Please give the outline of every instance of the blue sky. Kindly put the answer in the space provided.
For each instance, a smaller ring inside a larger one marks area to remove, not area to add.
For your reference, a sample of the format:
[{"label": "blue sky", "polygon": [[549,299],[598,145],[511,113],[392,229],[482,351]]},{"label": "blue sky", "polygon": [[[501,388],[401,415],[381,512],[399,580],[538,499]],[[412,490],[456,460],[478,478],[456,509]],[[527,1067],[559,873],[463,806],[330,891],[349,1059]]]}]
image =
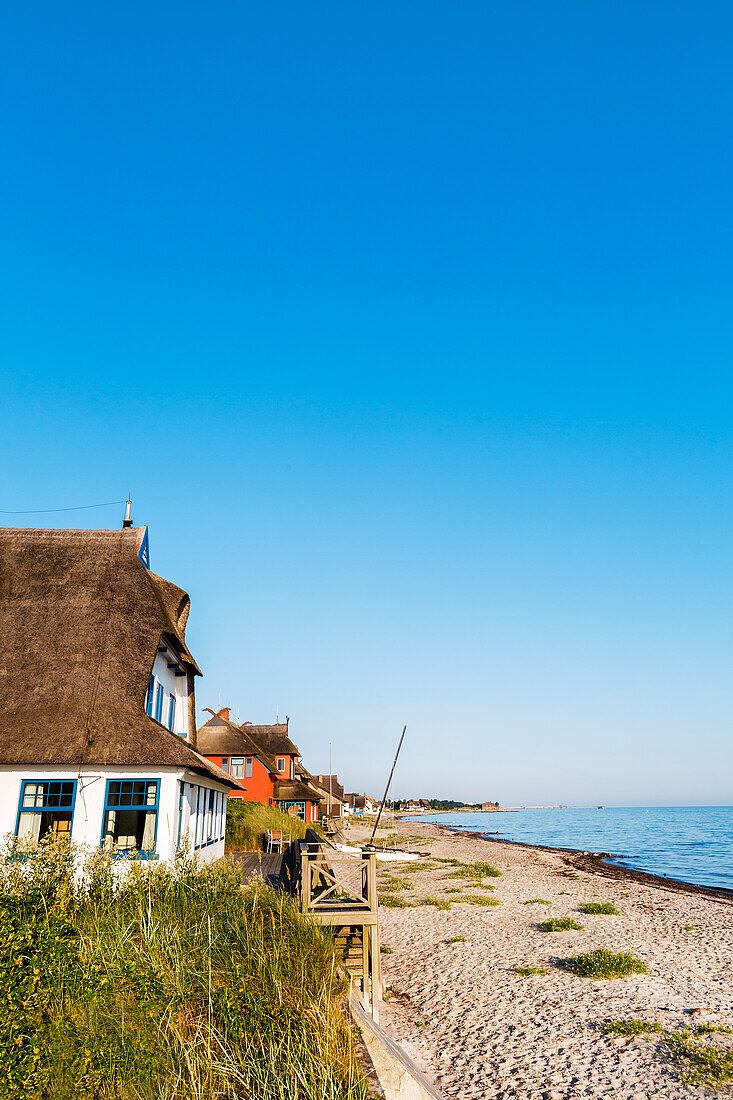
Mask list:
[{"label": "blue sky", "polygon": [[[135,520],[149,525],[153,568],[191,591],[190,642],[205,675],[198,688],[199,709],[221,702],[253,722],[288,713],[308,767],[327,771],[329,741],[346,787],[380,791],[403,723],[409,728],[395,793],[534,803],[729,803],[733,800],[731,716],[731,374],[733,230],[731,215],[731,8],[721,3],[259,3],[17,5],[3,13],[0,52],[1,508],[8,510],[85,504],[133,495]],[[1,518],[8,525],[117,526],[120,509]]]}]

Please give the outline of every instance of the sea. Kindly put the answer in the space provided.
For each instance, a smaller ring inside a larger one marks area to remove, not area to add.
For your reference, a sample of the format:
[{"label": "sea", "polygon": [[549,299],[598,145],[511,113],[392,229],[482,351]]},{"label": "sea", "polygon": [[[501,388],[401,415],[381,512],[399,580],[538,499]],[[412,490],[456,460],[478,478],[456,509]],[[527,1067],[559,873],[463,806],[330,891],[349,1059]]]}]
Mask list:
[{"label": "sea", "polygon": [[535,845],[611,854],[610,862],[633,869],[703,886],[733,890],[733,806],[715,807],[692,807],[675,807],[535,808],[510,811],[425,814],[413,819],[481,833],[490,838],[518,841]]}]

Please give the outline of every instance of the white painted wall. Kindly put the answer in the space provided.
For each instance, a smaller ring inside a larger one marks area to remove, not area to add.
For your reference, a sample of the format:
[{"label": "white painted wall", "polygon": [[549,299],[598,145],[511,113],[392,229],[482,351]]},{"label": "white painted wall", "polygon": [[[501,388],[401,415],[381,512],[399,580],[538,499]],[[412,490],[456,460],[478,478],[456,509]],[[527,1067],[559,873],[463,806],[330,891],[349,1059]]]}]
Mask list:
[{"label": "white painted wall", "polygon": [[[188,679],[187,675],[177,676],[175,668],[168,668],[168,663],[174,663],[180,668],[184,668],[178,661],[176,655],[168,647],[164,653],[158,652],[154,661],[152,673],[158,683],[162,685],[164,693],[164,702],[161,723],[168,728],[168,712],[169,696],[172,692],[176,698],[175,717],[173,732],[187,739],[189,735],[188,693]],[[152,715],[155,716],[155,700],[154,698]],[[160,646],[165,644],[161,638]]]},{"label": "white painted wall", "polygon": [[[228,787],[183,768],[166,767],[124,768],[120,767],[98,768],[55,767],[46,764],[25,767],[0,767],[0,837],[15,834],[22,781],[40,779],[72,780],[76,782],[76,796],[73,815],[71,838],[76,845],[99,848],[101,842],[106,786],[107,780],[156,779],[160,781],[156,845],[156,854],[160,859],[169,860],[175,853],[178,838],[180,783],[184,784],[183,815],[180,833],[182,840],[198,821],[191,813],[197,809],[193,791],[198,789],[215,791],[215,805],[219,802],[222,813],[216,842],[203,844],[196,848],[201,861],[208,862],[224,855],[224,830]],[[190,841],[189,850],[194,851],[194,840]]]}]

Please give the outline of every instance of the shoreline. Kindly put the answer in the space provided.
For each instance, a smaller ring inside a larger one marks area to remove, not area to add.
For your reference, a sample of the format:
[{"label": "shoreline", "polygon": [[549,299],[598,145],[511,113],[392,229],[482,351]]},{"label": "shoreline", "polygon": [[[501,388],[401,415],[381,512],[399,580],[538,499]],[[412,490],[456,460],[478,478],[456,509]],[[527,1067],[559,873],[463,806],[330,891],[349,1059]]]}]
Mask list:
[{"label": "shoreline", "polygon": [[[488,837],[437,823],[400,819],[388,827],[433,857],[418,864],[388,864],[381,871],[380,935],[386,951],[381,962],[389,999],[382,1011],[383,1025],[446,1097],[459,1100],[566,1100],[591,1097],[612,1100],[701,1100],[722,1094],[685,1084],[659,1036],[621,1036],[607,1031],[609,1021],[637,1019],[673,1032],[699,1024],[733,1026],[733,898],[725,892],[670,880],[606,863],[602,856]],[[576,977],[563,966],[563,958],[600,949],[636,955],[648,971],[615,980]],[[460,869],[480,861],[489,863],[501,872],[481,883],[466,880]],[[549,918],[571,918],[581,926],[568,931],[545,932],[540,925]],[[612,903],[621,911],[616,915],[586,915],[581,908],[590,901]],[[385,891],[398,901],[384,904]]]},{"label": "shoreline", "polygon": [[729,901],[733,904],[733,889],[704,885],[636,869],[607,861],[617,858],[611,853],[587,852],[579,849],[537,844],[500,837],[436,822],[421,822],[413,818],[397,816],[396,820],[433,827],[458,836],[463,836],[485,841],[495,844],[504,844],[538,851],[555,853],[577,859],[577,869],[592,871],[613,878],[621,879],[626,878],[634,881],[655,884],[664,888],[686,892],[699,893]]}]

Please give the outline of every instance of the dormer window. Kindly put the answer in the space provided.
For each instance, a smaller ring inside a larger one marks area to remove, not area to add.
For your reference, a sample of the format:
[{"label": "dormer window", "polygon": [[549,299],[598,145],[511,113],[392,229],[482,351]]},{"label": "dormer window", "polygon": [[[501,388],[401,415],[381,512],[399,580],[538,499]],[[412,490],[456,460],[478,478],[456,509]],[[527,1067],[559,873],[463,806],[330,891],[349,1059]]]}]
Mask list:
[{"label": "dormer window", "polygon": [[285,772],[286,762],[285,758],[277,758],[276,762],[277,772]]}]

